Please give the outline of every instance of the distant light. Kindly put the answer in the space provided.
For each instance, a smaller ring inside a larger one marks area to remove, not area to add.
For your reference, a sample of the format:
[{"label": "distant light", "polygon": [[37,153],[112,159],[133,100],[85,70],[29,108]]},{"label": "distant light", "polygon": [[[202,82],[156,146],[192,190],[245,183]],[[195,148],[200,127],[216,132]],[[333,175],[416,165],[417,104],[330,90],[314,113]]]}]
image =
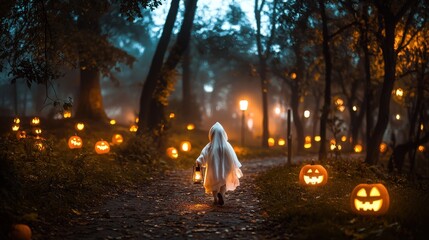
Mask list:
[{"label": "distant light", "polygon": [[338,110],[341,112],[343,112],[345,110],[345,106],[341,105],[342,106],[338,106]]},{"label": "distant light", "polygon": [[116,120],[112,119],[111,118],[110,123],[111,125],[115,125],[116,124]]},{"label": "distant light", "polygon": [[268,146],[271,147],[275,145],[275,139],[271,137],[269,138],[268,139]]},{"label": "distant light", "polygon": [[181,144],[181,149],[182,151],[187,152],[191,150],[191,143],[188,141],[183,141]]},{"label": "distant light", "polygon": [[381,153],[385,153],[386,152],[388,147],[386,143],[382,142],[380,145],[379,149]]},{"label": "distant light", "polygon": [[188,124],[186,128],[188,128],[186,129],[190,131],[195,129],[195,125],[191,123],[189,124]]},{"label": "distant light", "polygon": [[424,124],[422,124],[424,123],[420,124],[420,130],[423,131],[424,129]]},{"label": "distant light", "polygon": [[400,114],[396,114],[395,118],[397,119],[395,120],[400,120],[401,118]]},{"label": "distant light", "polygon": [[209,93],[213,92],[214,88],[213,89],[213,85],[209,84],[204,84],[204,88],[203,86],[205,92]]},{"label": "distant light", "polygon": [[280,115],[281,111],[281,108],[279,107],[275,107],[274,112],[276,113],[274,114]]},{"label": "distant light", "polygon": [[357,106],[353,106],[352,109],[352,110],[356,112],[358,110]]},{"label": "distant light", "polygon": [[309,110],[305,110],[304,112],[304,116],[305,118],[309,118],[310,116],[310,111]]},{"label": "distant light", "polygon": [[341,139],[342,143],[343,142],[347,141],[347,137],[346,136],[342,136]]},{"label": "distant light", "polygon": [[337,98],[335,102],[335,103],[337,106],[341,106],[345,103],[344,102],[341,98]]},{"label": "distant light", "polygon": [[175,112],[174,114],[173,112],[169,114],[169,118],[171,119],[175,118]]},{"label": "distant light", "polygon": [[354,146],[354,151],[357,153],[361,153],[363,149],[362,145],[358,144]]},{"label": "distant light", "polygon": [[139,118],[137,116],[135,119],[135,123],[138,123],[139,122]]},{"label": "distant light", "polygon": [[138,126],[134,124],[132,126],[131,124],[129,131],[132,132],[137,132],[138,128]]},{"label": "distant light", "polygon": [[421,146],[418,146],[418,151],[420,152],[424,152],[425,148],[423,145],[419,145]]},{"label": "distant light", "polygon": [[71,114],[72,115],[70,111],[64,111],[63,116],[63,118],[71,118]]},{"label": "distant light", "polygon": [[76,130],[80,131],[84,129],[84,123],[83,123],[79,122],[81,123],[76,123],[75,128]]},{"label": "distant light", "polygon": [[402,97],[404,94],[404,92],[402,88],[398,88],[397,90],[396,88],[395,95],[398,97]]},{"label": "distant light", "polygon": [[240,100],[239,104],[240,106],[240,110],[245,111],[248,109],[248,101],[246,100]]},{"label": "distant light", "polygon": [[321,137],[319,136],[315,136],[314,139],[315,142],[320,142],[321,141]]},{"label": "distant light", "polygon": [[297,75],[296,73],[292,72],[290,75],[290,77],[292,80],[296,79]]},{"label": "distant light", "polygon": [[284,146],[286,143],[286,141],[282,138],[281,137],[278,141],[278,145],[280,146]]}]

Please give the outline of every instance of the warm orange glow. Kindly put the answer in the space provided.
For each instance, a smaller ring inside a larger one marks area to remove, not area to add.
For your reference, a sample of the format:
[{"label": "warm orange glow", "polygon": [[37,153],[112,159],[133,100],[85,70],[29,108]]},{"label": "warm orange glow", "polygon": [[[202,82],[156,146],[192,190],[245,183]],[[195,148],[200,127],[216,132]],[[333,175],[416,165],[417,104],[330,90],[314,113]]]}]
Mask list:
[{"label": "warm orange glow", "polygon": [[357,106],[353,106],[352,109],[355,113],[358,109],[358,107]]},{"label": "warm orange glow", "polygon": [[240,106],[240,110],[245,111],[248,109],[248,101],[246,100],[240,100],[239,104]]},{"label": "warm orange glow", "polygon": [[108,142],[103,140],[101,140],[97,142],[96,143],[94,147],[96,153],[99,154],[105,154],[110,152],[110,146]]},{"label": "warm orange glow", "polygon": [[420,130],[423,131],[424,129],[424,124],[420,124]]},{"label": "warm orange glow", "polygon": [[275,144],[275,139],[270,137],[269,139],[268,137],[268,145],[269,147],[273,147]]},{"label": "warm orange glow", "polygon": [[31,121],[31,125],[34,126],[36,126],[40,124],[40,119],[38,117],[34,117]]},{"label": "warm orange glow", "polygon": [[13,120],[14,123],[19,124],[20,123],[20,119],[17,117],[16,116]]},{"label": "warm orange glow", "polygon": [[344,112],[345,108],[345,106],[341,105],[342,106],[338,106],[338,110],[341,112]]},{"label": "warm orange glow", "polygon": [[42,133],[42,129],[40,128],[36,128],[32,131],[34,131],[34,134],[39,135]]},{"label": "warm orange glow", "polygon": [[341,139],[342,142],[346,142],[347,141],[347,137],[346,136],[342,136]]},{"label": "warm orange glow", "polygon": [[304,116],[305,118],[309,118],[310,116],[310,111],[309,110],[305,110],[304,112]]},{"label": "warm orange glow", "polygon": [[64,111],[63,116],[63,118],[71,118],[72,113],[69,111]]},{"label": "warm orange glow", "polygon": [[45,147],[42,141],[38,140],[34,143],[34,148],[39,151],[43,151],[45,148]]},{"label": "warm orange glow", "polygon": [[278,145],[280,146],[284,146],[286,143],[285,139],[281,138],[278,140]]},{"label": "warm orange glow", "polygon": [[335,101],[335,103],[337,106],[341,106],[345,103],[344,102],[341,98],[337,98]]},{"label": "warm orange glow", "polygon": [[389,210],[390,200],[389,193],[384,185],[379,183],[373,184],[358,184],[353,190],[350,196],[350,202],[352,211],[358,214],[365,215],[380,215],[385,213]]},{"label": "warm orange glow", "polygon": [[78,136],[71,136],[68,141],[68,145],[70,149],[75,149],[82,148],[83,143],[82,139]]},{"label": "warm orange glow", "polygon": [[395,90],[395,95],[398,97],[403,97],[404,96],[404,92],[402,88],[399,88]]},{"label": "warm orange glow", "polygon": [[401,118],[400,114],[396,114],[395,117],[396,120],[400,120]]},{"label": "warm orange glow", "polygon": [[419,145],[421,146],[418,146],[418,151],[420,152],[424,152],[425,148],[423,145]]},{"label": "warm orange glow", "polygon": [[171,119],[175,118],[175,112],[174,114],[173,112],[169,114],[169,118]]},{"label": "warm orange glow", "polygon": [[116,124],[116,120],[112,119],[110,121],[110,125],[115,125]]},{"label": "warm orange glow", "polygon": [[185,141],[181,142],[181,149],[182,151],[187,152],[191,150],[191,143],[188,141]]},{"label": "warm orange glow", "polygon": [[312,147],[312,141],[311,136],[306,136],[305,139],[304,148],[308,149]]},{"label": "warm orange glow", "polygon": [[12,131],[18,131],[20,127],[18,124],[14,124],[13,126],[12,124]]},{"label": "warm orange glow", "polygon": [[321,141],[321,137],[319,136],[315,136],[314,139],[315,142],[320,142]]},{"label": "warm orange glow", "polygon": [[295,72],[293,72],[290,74],[290,78],[293,80],[296,79],[297,75]]},{"label": "warm orange glow", "polygon": [[177,149],[173,147],[168,147],[166,151],[167,155],[168,156],[173,159],[177,159],[178,157],[178,153]]},{"label": "warm orange glow", "polygon": [[321,165],[307,164],[302,167],[299,174],[299,180],[300,184],[307,186],[322,186],[326,184],[328,179],[328,174],[325,168]]},{"label": "warm orange glow", "polygon": [[361,153],[363,149],[363,146],[360,144],[356,144],[354,147],[354,151],[357,153]]},{"label": "warm orange glow", "polygon": [[83,130],[85,125],[83,124],[85,123],[76,123],[75,128],[75,129],[79,131]]},{"label": "warm orange glow", "polygon": [[139,122],[139,118],[137,116],[135,119],[135,123],[138,123]]},{"label": "warm orange glow", "polygon": [[17,135],[17,138],[18,140],[23,139],[27,137],[26,132],[27,131],[18,131],[16,137]]},{"label": "warm orange glow", "polygon": [[131,124],[129,131],[132,132],[137,132],[138,128],[138,126],[134,124],[132,126]]},{"label": "warm orange glow", "polygon": [[382,142],[384,143],[381,143],[379,149],[380,147],[380,152],[383,153],[385,153],[386,152],[388,147],[386,143]]},{"label": "warm orange glow", "polygon": [[189,124],[188,124],[186,128],[188,128],[186,129],[190,131],[195,129],[195,125],[191,123]]},{"label": "warm orange glow", "polygon": [[122,141],[124,140],[122,135],[120,134],[114,134],[112,138],[112,143],[116,145],[119,145],[124,142]]}]

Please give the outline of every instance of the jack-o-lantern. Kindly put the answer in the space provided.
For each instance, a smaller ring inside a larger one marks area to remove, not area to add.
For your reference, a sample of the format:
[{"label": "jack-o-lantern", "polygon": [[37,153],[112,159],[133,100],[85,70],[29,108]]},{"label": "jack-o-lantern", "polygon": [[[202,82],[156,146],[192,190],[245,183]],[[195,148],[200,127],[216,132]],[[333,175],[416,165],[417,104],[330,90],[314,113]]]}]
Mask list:
[{"label": "jack-o-lantern", "polygon": [[363,149],[363,146],[360,144],[356,144],[354,147],[354,151],[357,153],[361,153]]},{"label": "jack-o-lantern", "polygon": [[13,224],[11,230],[9,234],[10,235],[10,239],[25,240],[30,240],[32,236],[32,232],[29,226],[25,224]]},{"label": "jack-o-lantern", "polygon": [[63,113],[63,118],[71,118],[71,114],[72,115],[71,111],[65,110]]},{"label": "jack-o-lantern", "polygon": [[80,123],[76,123],[75,128],[76,130],[81,131],[83,130],[85,126],[84,123],[78,122]]},{"label": "jack-o-lantern", "polygon": [[134,124],[132,126],[131,124],[129,131],[132,132],[137,132],[138,128],[138,126]]},{"label": "jack-o-lantern", "polygon": [[275,144],[275,139],[271,137],[269,138],[268,138],[267,142],[268,140],[268,145],[269,147],[273,147]]},{"label": "jack-o-lantern", "polygon": [[38,151],[44,151],[45,149],[45,144],[43,143],[43,139],[37,136],[35,139],[37,140],[34,143],[34,149]]},{"label": "jack-o-lantern", "polygon": [[79,136],[75,135],[76,136],[71,136],[68,141],[68,145],[70,149],[75,149],[82,148],[83,142],[81,138]]},{"label": "jack-o-lantern", "polygon": [[38,117],[34,117],[31,121],[31,125],[34,126],[36,126],[40,124],[40,119]]},{"label": "jack-o-lantern", "polygon": [[390,204],[390,200],[388,192],[385,186],[379,182],[375,184],[360,184],[355,187],[352,192],[350,197],[351,207],[352,211],[358,214],[365,215],[379,215],[383,214],[387,212]]},{"label": "jack-o-lantern", "polygon": [[42,129],[40,128],[34,128],[33,131],[35,135],[40,135],[42,133]]},{"label": "jack-o-lantern", "polygon": [[27,131],[22,130],[24,131],[18,131],[16,137],[17,135],[17,139],[19,140],[27,137],[26,132]]},{"label": "jack-o-lantern", "polygon": [[167,148],[166,152],[169,157],[173,159],[177,159],[178,157],[178,153],[177,149],[173,147],[168,147],[170,148]]},{"label": "jack-o-lantern", "polygon": [[19,124],[20,123],[20,119],[17,117],[16,116],[13,120],[13,121],[15,124]]},{"label": "jack-o-lantern", "polygon": [[191,150],[191,143],[188,141],[185,141],[181,142],[181,149],[182,151],[187,152]]},{"label": "jack-o-lantern", "polygon": [[103,140],[101,140],[97,142],[96,143],[94,148],[97,154],[105,154],[110,152],[110,146],[108,142]]},{"label": "jack-o-lantern", "polygon": [[19,124],[16,124],[12,125],[12,131],[18,131],[20,127]]},{"label": "jack-o-lantern", "polygon": [[319,165],[307,164],[302,167],[300,171],[299,177],[299,181],[302,185],[311,186],[322,186],[326,184],[328,179],[328,174],[326,169],[321,165]]},{"label": "jack-o-lantern", "polygon": [[123,136],[120,134],[114,134],[112,138],[112,143],[116,145],[121,145],[119,144],[123,143]]}]

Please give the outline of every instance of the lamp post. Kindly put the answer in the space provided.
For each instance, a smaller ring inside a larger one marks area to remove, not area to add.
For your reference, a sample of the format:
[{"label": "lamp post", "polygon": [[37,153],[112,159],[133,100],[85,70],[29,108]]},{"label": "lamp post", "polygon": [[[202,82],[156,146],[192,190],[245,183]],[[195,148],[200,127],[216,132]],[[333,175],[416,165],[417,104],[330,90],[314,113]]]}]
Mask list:
[{"label": "lamp post", "polygon": [[243,148],[244,144],[245,127],[245,112],[248,108],[248,101],[246,100],[240,100],[239,105],[240,105],[240,109],[242,112],[242,121],[241,126],[242,124],[241,135],[241,145]]}]

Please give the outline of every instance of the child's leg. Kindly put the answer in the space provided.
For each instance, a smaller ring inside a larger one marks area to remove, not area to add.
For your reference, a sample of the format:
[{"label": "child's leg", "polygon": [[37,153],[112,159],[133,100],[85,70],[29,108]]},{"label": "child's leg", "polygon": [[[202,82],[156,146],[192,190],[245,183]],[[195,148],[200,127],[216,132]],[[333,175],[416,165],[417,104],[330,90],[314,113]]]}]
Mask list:
[{"label": "child's leg", "polygon": [[221,185],[220,192],[225,199],[226,187],[226,185],[223,185],[222,187]]},{"label": "child's leg", "polygon": [[222,185],[224,186],[221,186],[220,191],[218,194],[218,199],[219,205],[222,205],[220,206],[224,205],[225,194],[226,190],[226,185]]},{"label": "child's leg", "polygon": [[214,204],[217,204],[218,200],[217,195],[218,192],[216,191],[212,191],[213,196],[214,200]]}]

